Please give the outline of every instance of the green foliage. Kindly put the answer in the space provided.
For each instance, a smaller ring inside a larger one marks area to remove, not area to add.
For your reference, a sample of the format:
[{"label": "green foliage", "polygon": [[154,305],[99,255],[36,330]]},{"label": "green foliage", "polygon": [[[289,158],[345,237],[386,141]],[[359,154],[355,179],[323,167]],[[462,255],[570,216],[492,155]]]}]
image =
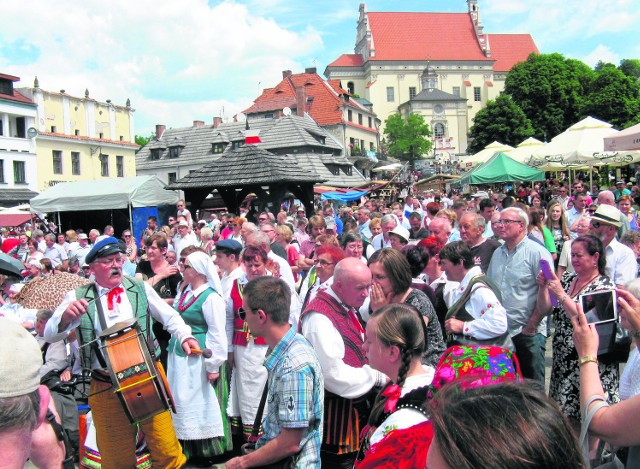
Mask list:
[{"label": "green foliage", "polygon": [[135,143],[139,145],[140,145],[141,148],[147,144],[153,139],[155,138],[155,132],[150,132],[150,134],[146,137],[139,135],[135,135]]},{"label": "green foliage", "polygon": [[619,67],[618,67],[620,71],[629,77],[633,77],[640,80],[640,60],[636,59],[623,59],[620,63]]},{"label": "green foliage", "polygon": [[400,114],[397,113],[390,116],[385,123],[385,131],[388,155],[404,161],[412,161],[416,159],[424,158],[431,149],[432,143],[430,139],[431,133],[429,126],[424,120],[423,115],[412,113],[407,116],[406,120],[402,118]]},{"label": "green foliage", "polygon": [[580,120],[582,116],[581,111],[587,91],[595,75],[594,71],[582,62],[574,59],[567,59],[559,53],[551,54],[531,54],[526,61],[516,65],[508,74],[505,83],[505,93],[510,95],[530,120],[533,126],[535,137],[541,140],[549,140],[553,137]]},{"label": "green foliage", "polygon": [[589,89],[589,93],[584,102],[582,111],[583,115],[588,115],[610,123],[619,129],[623,128],[635,122],[640,111],[640,84],[637,78],[629,76],[611,64],[607,64],[598,71]]},{"label": "green foliage", "polygon": [[468,154],[476,153],[494,141],[515,146],[534,134],[534,130],[530,121],[519,106],[508,95],[501,95],[494,101],[488,101],[486,106],[477,113],[474,119],[474,123],[469,132],[469,136],[472,140],[467,149]]}]

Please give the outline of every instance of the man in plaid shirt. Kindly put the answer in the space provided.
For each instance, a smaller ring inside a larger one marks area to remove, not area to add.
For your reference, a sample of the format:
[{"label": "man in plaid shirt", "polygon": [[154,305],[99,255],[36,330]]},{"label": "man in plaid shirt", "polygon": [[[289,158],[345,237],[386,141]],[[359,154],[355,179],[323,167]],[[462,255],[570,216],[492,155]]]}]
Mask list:
[{"label": "man in plaid shirt", "polygon": [[273,277],[260,277],[249,282],[244,288],[243,305],[239,314],[244,315],[252,335],[264,337],[271,351],[267,356],[264,365],[268,371],[268,412],[262,423],[265,434],[257,441],[255,452],[233,459],[225,464],[227,468],[237,468],[256,467],[292,459],[296,468],[320,468],[320,450],[323,426],[324,383],[321,368],[314,350],[307,340],[295,331],[288,322],[291,298],[291,290],[283,280]]}]

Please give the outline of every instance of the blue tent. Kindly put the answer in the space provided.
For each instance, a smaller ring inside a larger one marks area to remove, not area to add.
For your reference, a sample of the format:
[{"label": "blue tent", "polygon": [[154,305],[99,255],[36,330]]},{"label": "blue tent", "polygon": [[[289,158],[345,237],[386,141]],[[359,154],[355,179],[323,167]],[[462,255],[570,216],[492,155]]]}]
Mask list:
[{"label": "blue tent", "polygon": [[370,191],[350,191],[345,193],[339,192],[326,192],[321,195],[321,200],[326,200],[337,201],[346,204],[347,202],[360,199],[364,195],[365,195]]}]

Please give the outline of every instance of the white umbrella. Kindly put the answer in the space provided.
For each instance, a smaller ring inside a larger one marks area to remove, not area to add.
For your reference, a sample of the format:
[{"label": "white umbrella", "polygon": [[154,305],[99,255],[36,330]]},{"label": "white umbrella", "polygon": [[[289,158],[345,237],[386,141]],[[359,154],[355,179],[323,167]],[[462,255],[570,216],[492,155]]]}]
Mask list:
[{"label": "white umbrella", "polygon": [[391,164],[375,168],[371,170],[372,172],[391,171],[400,169],[403,165],[400,163],[394,163],[392,164]]},{"label": "white umbrella", "polygon": [[462,168],[473,166],[488,161],[495,153],[500,152],[507,152],[515,148],[509,145],[503,144],[497,141],[494,141],[488,145],[482,150],[475,154],[463,158],[461,165]]},{"label": "white umbrella", "polygon": [[636,150],[640,150],[640,123],[618,132],[612,133],[604,138],[604,151],[617,151]]},{"label": "white umbrella", "polygon": [[512,150],[505,151],[505,153],[513,159],[521,163],[527,164],[527,163],[535,153],[539,151],[541,147],[542,147],[546,144],[532,137],[529,137],[519,144]]}]

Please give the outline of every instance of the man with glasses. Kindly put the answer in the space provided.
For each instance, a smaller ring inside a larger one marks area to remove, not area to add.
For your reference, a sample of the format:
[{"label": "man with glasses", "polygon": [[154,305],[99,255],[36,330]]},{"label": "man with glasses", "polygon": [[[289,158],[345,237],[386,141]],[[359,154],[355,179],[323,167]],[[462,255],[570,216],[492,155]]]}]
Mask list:
[{"label": "man with glasses", "polygon": [[287,285],[280,279],[268,276],[257,278],[247,283],[244,289],[243,305],[239,312],[253,334],[264,338],[271,351],[266,357],[264,364],[268,372],[267,391],[268,406],[263,421],[264,433],[257,442],[255,451],[226,463],[226,468],[264,467],[288,459],[297,467],[319,468],[323,421],[324,383],[320,364],[312,346],[288,324],[291,296]]},{"label": "man with glasses", "polygon": [[605,274],[619,287],[623,287],[636,277],[637,270],[635,256],[632,249],[618,242],[616,238],[617,231],[621,224],[618,215],[619,211],[613,206],[603,204],[598,207],[590,222],[591,226],[591,233],[602,241],[604,247],[606,258]]},{"label": "man with glasses", "polygon": [[199,244],[196,235],[192,232],[190,232],[190,225],[186,220],[182,219],[177,224],[177,232],[172,239],[172,244],[175,252],[179,254],[182,250],[188,246],[198,246]]},{"label": "man with glasses", "polygon": [[507,309],[508,331],[514,343],[524,377],[544,382],[545,370],[545,358],[546,326],[532,323],[531,319],[536,305],[538,289],[536,278],[540,271],[539,260],[544,259],[553,267],[553,260],[548,250],[527,236],[528,216],[521,208],[511,207],[503,210],[498,220],[494,222],[494,231],[505,243],[493,253],[487,273],[502,293],[502,304]]},{"label": "man with glasses", "polygon": [[287,261],[288,261],[287,253],[284,248],[280,242],[276,241],[276,233],[274,224],[269,221],[265,221],[260,223],[260,230],[268,236],[270,244],[270,250],[275,254]]},{"label": "man with glasses", "polygon": [[[145,341],[156,344],[149,315],[164,325],[165,329],[177,338],[186,354],[190,355],[192,350],[199,348],[199,344],[191,335],[191,329],[183,320],[179,313],[162,300],[154,289],[143,281],[125,276],[122,272],[124,246],[120,245],[117,239],[109,237],[97,243],[85,258],[95,278],[95,283],[84,285],[68,293],[45,327],[44,338],[48,343],[63,340],[71,329],[77,328],[83,368],[92,370],[92,379],[89,400],[97,433],[97,441],[101,454],[103,467],[136,467],[135,449],[138,426],[143,432],[154,463],[157,467],[170,468],[182,467],[186,460],[173,429],[170,411],[165,411],[135,425],[131,424],[114,389],[98,341],[102,330],[123,321],[133,318],[137,319]],[[159,357],[159,349],[154,351]]]},{"label": "man with glasses", "polygon": [[568,203],[570,199],[568,195],[568,187],[563,185],[562,185],[557,188],[557,195],[554,197],[562,203],[564,209],[567,210],[568,208]]},{"label": "man with glasses", "polygon": [[336,265],[332,285],[320,289],[301,315],[300,322],[303,335],[312,345],[318,357],[325,379],[325,412],[325,426],[321,451],[323,468],[352,468],[360,443],[359,429],[365,427],[370,409],[369,400],[375,387],[380,386],[386,381],[386,377],[369,366],[362,350],[364,339],[364,323],[357,311],[368,297],[372,280],[371,270],[359,259],[346,257]]}]

